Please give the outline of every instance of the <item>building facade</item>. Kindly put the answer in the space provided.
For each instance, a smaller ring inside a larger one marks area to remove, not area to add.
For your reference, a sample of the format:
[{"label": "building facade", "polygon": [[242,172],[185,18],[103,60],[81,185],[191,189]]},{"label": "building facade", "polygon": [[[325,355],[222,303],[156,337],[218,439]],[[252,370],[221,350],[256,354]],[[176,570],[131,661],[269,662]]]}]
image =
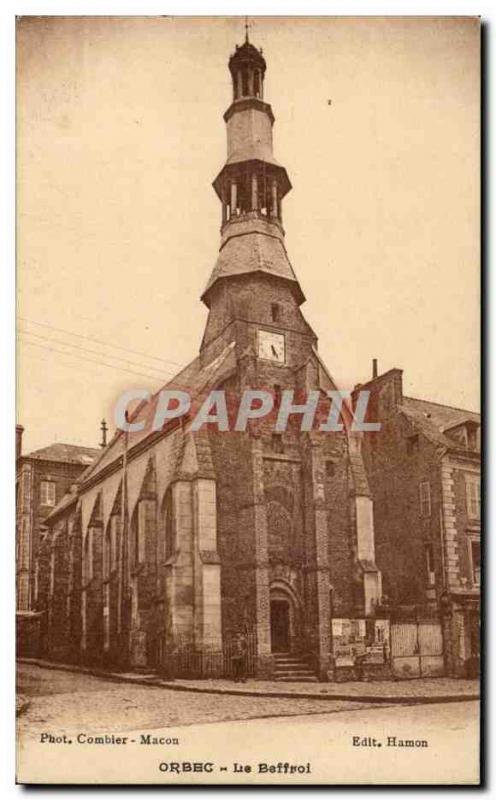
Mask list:
[{"label": "building facade", "polygon": [[22,441],[23,427],[19,425],[16,428],[16,584],[17,590],[16,609],[20,612],[32,611],[36,604],[36,597],[39,574],[36,566],[40,540],[40,533],[44,520],[66,494],[79,476],[95,459],[99,452],[97,449],[59,443],[26,454],[22,454]]},{"label": "building facade", "polygon": [[[199,355],[167,386],[186,390],[197,407],[211,390],[223,390],[234,404],[246,388],[269,391],[275,400],[272,416],[249,422],[247,430],[222,432],[208,423],[196,431],[190,418],[172,421],[155,431],[119,432],[48,518],[48,532],[39,560],[42,577],[37,608],[45,613],[44,648],[49,657],[179,673],[193,664],[197,674],[219,674],[219,658],[237,631],[247,631],[254,674],[259,677],[273,676],[281,653],[299,658],[321,679],[328,679],[332,662],[333,618],[370,621],[381,600],[381,575],[375,561],[372,500],[362,458],[360,434],[351,432],[344,414],[341,432],[303,431],[295,414],[282,432],[273,427],[286,389],[303,398],[315,391],[322,414],[329,414],[329,392],[337,388],[317,349],[317,337],[301,311],[304,296],[285,249],[282,206],[291,185],[286,170],[274,157],[272,142],[274,115],[264,97],[265,59],[248,40],[229,59],[234,97],[224,116],[227,128],[227,160],[213,184],[221,206],[221,238],[218,259],[201,298],[209,311]],[[133,425],[145,421],[158,403],[157,395],[132,414]]]},{"label": "building facade", "polygon": [[369,417],[381,423],[381,431],[364,434],[363,452],[369,483],[374,499],[374,520],[377,564],[383,575],[383,590],[392,608],[403,606],[429,607],[438,612],[443,631],[445,664],[448,674],[462,676],[476,671],[479,657],[480,588],[481,580],[480,414],[404,396],[401,370],[393,369],[358,387],[370,391]]}]

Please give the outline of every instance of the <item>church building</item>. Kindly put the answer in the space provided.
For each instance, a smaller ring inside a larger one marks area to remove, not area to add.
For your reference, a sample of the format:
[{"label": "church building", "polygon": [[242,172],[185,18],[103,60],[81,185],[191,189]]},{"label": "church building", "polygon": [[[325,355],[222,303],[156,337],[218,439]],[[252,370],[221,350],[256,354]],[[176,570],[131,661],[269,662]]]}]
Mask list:
[{"label": "church building", "polygon": [[[266,60],[247,38],[229,59],[233,95],[224,117],[227,129],[227,160],[213,183],[221,208],[220,252],[201,297],[209,312],[198,356],[167,385],[187,391],[197,405],[211,390],[223,390],[229,398],[240,397],[246,389],[264,389],[274,397],[274,413],[250,422],[245,431],[220,431],[207,424],[194,431],[189,417],[170,421],[159,430],[119,431],[49,516],[40,554],[39,610],[46,609],[43,638],[46,656],[79,663],[107,664],[138,670],[154,669],[169,675],[223,675],[233,638],[241,631],[247,634],[251,674],[266,678],[296,667],[326,681],[332,674],[332,619],[371,620],[381,599],[381,575],[375,562],[372,500],[361,455],[362,437],[346,423],[340,432],[303,431],[295,411],[285,431],[275,431],[274,418],[285,390],[293,390],[296,399],[318,391],[323,410],[331,404],[327,392],[338,389],[318,352],[317,337],[301,311],[305,298],[286,251],[283,223],[283,200],[292,187],[287,172],[273,154],[274,112],[264,96]],[[156,396],[132,412],[133,422],[148,415]]]}]

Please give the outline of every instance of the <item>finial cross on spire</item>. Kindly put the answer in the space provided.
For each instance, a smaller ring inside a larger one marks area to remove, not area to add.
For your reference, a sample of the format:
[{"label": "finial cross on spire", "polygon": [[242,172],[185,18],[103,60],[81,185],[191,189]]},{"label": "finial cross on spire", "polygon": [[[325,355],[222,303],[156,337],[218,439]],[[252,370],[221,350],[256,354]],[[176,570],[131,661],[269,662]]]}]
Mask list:
[{"label": "finial cross on spire", "polygon": [[248,16],[245,16],[245,42],[248,43],[249,43],[249,27]]},{"label": "finial cross on spire", "polygon": [[107,434],[108,428],[105,419],[102,419],[100,429],[102,433],[102,440],[100,444],[101,449],[102,448],[106,447],[107,439]]}]

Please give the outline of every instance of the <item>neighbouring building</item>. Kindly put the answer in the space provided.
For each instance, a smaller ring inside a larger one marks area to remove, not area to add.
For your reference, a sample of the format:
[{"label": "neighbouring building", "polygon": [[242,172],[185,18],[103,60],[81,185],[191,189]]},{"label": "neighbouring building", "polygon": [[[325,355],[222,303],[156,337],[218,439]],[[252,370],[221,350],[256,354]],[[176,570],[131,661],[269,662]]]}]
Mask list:
[{"label": "neighbouring building", "polygon": [[356,388],[371,391],[368,411],[370,419],[381,423],[381,431],[364,433],[363,451],[369,483],[374,501],[374,522],[377,564],[383,576],[383,591],[393,609],[402,606],[429,607],[439,614],[442,625],[446,670],[455,676],[476,672],[479,658],[480,592],[481,577],[480,414],[403,395],[401,369],[392,369],[379,376],[374,362],[374,378]]},{"label": "neighbouring building", "polygon": [[[329,677],[334,645],[340,640],[351,658],[351,643],[366,636],[381,655],[383,623],[374,624],[374,612],[381,600],[381,574],[375,562],[372,502],[361,454],[361,437],[346,430],[337,433],[301,432],[298,419],[283,432],[274,432],[273,416],[240,432],[220,433],[208,425],[196,432],[189,421],[173,421],[158,432],[118,433],[47,518],[48,532],[39,558],[41,581],[37,607],[45,613],[43,647],[49,657],[139,669],[153,668],[176,674],[219,674],[234,634],[247,631],[253,672],[260,677],[290,672],[305,676],[308,671],[324,680]],[[285,388],[305,396],[311,390],[319,392],[323,411],[329,413],[328,391],[337,387],[317,351],[317,337],[300,310],[305,298],[285,249],[282,207],[291,186],[286,169],[274,158],[272,145],[273,111],[264,98],[266,63],[261,52],[247,41],[228,60],[234,97],[224,116],[227,128],[227,160],[213,184],[221,206],[221,238],[218,259],[201,297],[209,312],[198,356],[168,386],[186,389],[197,403],[211,389],[222,389],[235,399],[247,388],[271,390],[277,410]],[[156,397],[132,414],[133,423],[147,417]]]},{"label": "neighbouring building", "polygon": [[66,494],[79,476],[93,462],[100,451],[97,449],[61,443],[56,443],[27,454],[22,454],[22,441],[23,427],[17,424],[16,429],[16,583],[17,591],[16,610],[22,612],[32,611],[35,605],[38,580],[38,574],[36,565],[40,539],[40,529],[44,520]]}]

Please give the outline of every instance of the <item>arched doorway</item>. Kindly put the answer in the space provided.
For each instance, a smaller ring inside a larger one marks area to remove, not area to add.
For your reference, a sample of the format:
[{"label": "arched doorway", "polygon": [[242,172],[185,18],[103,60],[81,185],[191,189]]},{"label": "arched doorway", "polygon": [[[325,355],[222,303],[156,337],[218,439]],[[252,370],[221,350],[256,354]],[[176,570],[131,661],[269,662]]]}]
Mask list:
[{"label": "arched doorway", "polygon": [[271,584],[270,595],[270,615],[271,647],[272,653],[290,653],[298,650],[299,615],[299,605],[291,587],[281,580]]},{"label": "arched doorway", "polygon": [[272,598],[270,604],[271,643],[272,652],[290,652],[290,607],[288,599],[278,598]]}]

